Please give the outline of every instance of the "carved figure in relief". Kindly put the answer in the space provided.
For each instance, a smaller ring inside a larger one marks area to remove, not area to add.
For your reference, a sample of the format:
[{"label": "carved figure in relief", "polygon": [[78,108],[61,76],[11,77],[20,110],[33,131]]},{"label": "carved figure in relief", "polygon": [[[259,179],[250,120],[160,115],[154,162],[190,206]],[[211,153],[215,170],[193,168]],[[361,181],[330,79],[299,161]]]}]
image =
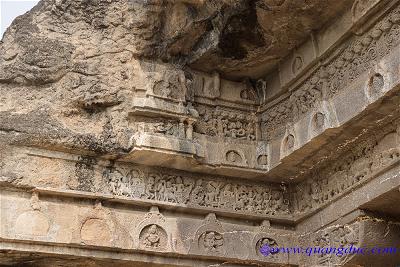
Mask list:
[{"label": "carved figure in relief", "polygon": [[206,251],[211,252],[219,252],[221,247],[223,246],[223,239],[222,235],[216,232],[212,231],[211,231],[203,234],[203,244]]},{"label": "carved figure in relief", "polygon": [[273,191],[272,194],[272,212],[275,214],[280,212],[287,213],[288,211],[288,205],[287,201],[285,201],[283,194],[281,191]]},{"label": "carved figure in relief", "polygon": [[239,185],[236,189],[236,191],[235,198],[236,196],[235,203],[236,210],[244,210],[246,206],[247,192],[247,187],[244,185]]},{"label": "carved figure in relief", "polygon": [[265,102],[267,94],[267,82],[265,80],[259,79],[261,80],[257,80],[256,84],[256,88],[258,97],[260,104],[263,104]]},{"label": "carved figure in relief", "polygon": [[156,179],[154,175],[152,174],[151,173],[146,184],[145,194],[147,198],[151,200],[155,199],[155,191],[156,193],[155,187],[155,183]]},{"label": "carved figure in relief", "polygon": [[181,177],[179,175],[177,178],[176,176],[175,194],[175,198],[177,203],[185,203],[185,185],[184,185]]},{"label": "carved figure in relief", "polygon": [[144,184],[142,178],[142,173],[139,171],[134,169],[130,171],[127,176],[129,181],[130,195],[130,196],[138,198],[142,196],[144,194],[145,190]]},{"label": "carved figure in relief", "polygon": [[345,227],[345,232],[344,236],[342,240],[342,243],[346,245],[350,245],[352,244],[354,245],[358,243],[359,241],[359,235],[357,226],[355,224],[355,228],[348,226],[349,227]]},{"label": "carved figure in relief", "polygon": [[235,163],[240,163],[242,162],[242,158],[238,152],[231,150],[233,151],[228,151],[226,155],[226,159],[228,162]]},{"label": "carved figure in relief", "polygon": [[145,246],[149,248],[158,248],[160,245],[160,237],[158,233],[157,226],[155,225],[151,225],[149,229],[147,234],[144,236],[144,240],[143,241]]},{"label": "carved figure in relief", "polygon": [[254,205],[254,191],[253,189],[249,187],[249,189],[247,193],[247,197],[245,210],[250,211],[255,211],[255,209],[253,205]]},{"label": "carved figure in relief", "polygon": [[253,203],[254,206],[256,211],[262,211],[263,209],[263,196],[261,190],[262,189],[255,188],[254,191],[255,191]]},{"label": "carved figure in relief", "polygon": [[191,194],[190,198],[190,202],[194,204],[200,205],[204,202],[205,194],[203,186],[203,182],[200,178],[200,180],[197,180],[194,188]]},{"label": "carved figure in relief", "polygon": [[116,191],[117,189],[117,194],[126,196],[130,196],[131,193],[129,188],[128,186],[129,184],[128,177],[122,174],[120,171],[117,170],[113,171],[112,176],[114,180],[114,181],[117,185]]},{"label": "carved figure in relief", "polygon": [[165,192],[166,190],[166,181],[164,180],[159,180],[157,184],[156,191],[156,200],[163,201],[167,201]]},{"label": "carved figure in relief", "polygon": [[218,207],[218,198],[220,191],[220,184],[214,181],[209,181],[206,186],[206,190],[205,201],[208,205],[215,207]]},{"label": "carved figure in relief", "polygon": [[299,72],[303,66],[303,60],[301,56],[296,56],[293,61],[292,64],[292,70],[293,74],[297,74],[298,70]]},{"label": "carved figure in relief", "polygon": [[387,166],[400,159],[400,149],[398,148],[391,148],[382,152],[381,157],[381,166]]},{"label": "carved figure in relief", "polygon": [[171,122],[167,121],[168,122],[160,122],[155,124],[154,127],[154,132],[156,133],[160,133],[164,134],[173,135],[175,134],[174,126]]},{"label": "carved figure in relief", "polygon": [[203,134],[214,136],[231,138],[240,139],[255,140],[256,127],[256,123],[257,119],[254,114],[249,114],[249,117],[237,112],[233,112],[226,110],[222,110],[218,107],[212,110],[208,107],[204,106],[197,106],[200,115],[200,119],[194,124],[194,131]]},{"label": "carved figure in relief", "polygon": [[183,182],[184,186],[183,194],[184,196],[184,204],[188,203],[190,201],[190,197],[193,189],[195,185],[195,183],[193,179],[189,178],[185,178]]},{"label": "carved figure in relief", "polygon": [[110,175],[110,173],[108,174],[109,178],[109,183],[111,190],[112,193],[116,195],[120,194],[119,193],[118,186],[119,188],[119,182],[117,177],[111,173]]},{"label": "carved figure in relief", "polygon": [[[277,243],[274,239],[267,237],[263,238],[261,238],[256,244],[256,253],[261,256],[267,256],[271,257],[271,255],[278,253],[278,250],[275,248],[278,248],[278,244]],[[265,255],[263,253],[264,251]]]},{"label": "carved figure in relief", "polygon": [[262,204],[262,210],[266,213],[264,214],[268,214],[272,212],[271,201],[271,192],[268,190],[264,190],[264,192],[262,194],[263,201]]},{"label": "carved figure in relief", "polygon": [[231,184],[226,184],[223,188],[220,198],[220,205],[225,208],[229,209],[233,207],[235,199],[235,195],[233,190]]},{"label": "carved figure in relief", "polygon": [[322,113],[319,112],[315,114],[313,120],[314,128],[317,129],[321,129],[325,124],[325,115]]},{"label": "carved figure in relief", "polygon": [[321,203],[322,203],[323,199],[322,195],[322,191],[320,185],[317,181],[312,181],[310,184],[311,190],[312,206],[316,206]]},{"label": "carved figure in relief", "polygon": [[294,136],[291,134],[290,134],[286,137],[285,142],[285,147],[286,151],[290,151],[294,148],[295,140]]},{"label": "carved figure in relief", "polygon": [[287,208],[284,196],[281,191],[273,191],[276,193],[271,194],[271,189],[267,188],[260,188],[239,184],[226,183],[221,181],[214,181],[210,180],[205,182],[202,179],[196,180],[190,177],[181,178],[183,177],[168,174],[150,173],[146,174],[142,171],[137,169],[133,169],[124,175],[123,171],[116,170],[107,172],[108,182],[111,192],[116,195],[121,195],[152,200],[164,201],[173,203],[186,204],[188,203],[207,207],[222,208],[229,210],[248,211],[266,214],[271,212],[278,213],[278,212],[285,213]]},{"label": "carved figure in relief", "polygon": [[252,141],[256,140],[256,121],[257,119],[254,114],[253,114],[251,122],[247,123],[246,131],[247,133],[247,139]]},{"label": "carved figure in relief", "polygon": [[[318,233],[313,242],[316,247],[320,247],[322,248],[332,246],[329,234],[326,232],[320,232],[322,233]],[[319,259],[318,260],[319,263],[322,264],[329,260],[329,259],[331,256],[331,254],[326,254],[320,253],[322,254],[318,254]]]},{"label": "carved figure in relief", "polygon": [[175,178],[172,177],[171,179],[166,182],[165,193],[165,198],[164,196],[165,201],[176,202],[176,197],[175,193],[176,189],[173,184],[173,180],[171,180]]},{"label": "carved figure in relief", "polygon": [[324,201],[328,200],[330,196],[328,190],[327,191],[328,185],[328,180],[326,177],[325,179],[319,180],[320,184],[321,184],[321,188],[325,189],[321,192],[323,200]]},{"label": "carved figure in relief", "polygon": [[258,165],[262,166],[266,166],[268,163],[268,156],[266,155],[259,155],[257,159],[257,161]]}]

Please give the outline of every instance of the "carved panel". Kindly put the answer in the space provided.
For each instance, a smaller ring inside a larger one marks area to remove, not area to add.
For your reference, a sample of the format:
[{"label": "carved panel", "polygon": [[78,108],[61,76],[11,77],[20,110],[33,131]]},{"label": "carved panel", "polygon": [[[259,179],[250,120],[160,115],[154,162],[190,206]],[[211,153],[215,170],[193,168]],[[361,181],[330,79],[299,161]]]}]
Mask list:
[{"label": "carved panel", "polygon": [[142,229],[142,230],[139,237],[141,247],[148,249],[159,250],[157,249],[164,250],[165,250],[167,245],[167,235],[164,229],[160,226],[155,224],[151,224]]},{"label": "carved panel", "polygon": [[[271,107],[262,115],[263,129],[266,138],[270,140],[272,132],[296,120],[305,113],[314,108],[317,102],[327,98],[331,98],[353,81],[363,73],[370,70],[373,65],[380,59],[391,51],[399,44],[400,38],[400,15],[399,8],[396,8],[387,16],[368,31],[359,36],[354,35],[350,41],[343,44],[336,50],[340,52],[328,62],[320,67],[315,71],[301,84],[297,88],[293,88],[289,97],[284,99],[279,103]],[[375,79],[376,86],[380,87],[382,82],[381,80]]]},{"label": "carved panel", "polygon": [[158,207],[154,206],[150,210],[145,216],[143,220],[136,226],[134,234],[135,241],[139,243],[135,244],[137,248],[148,250],[162,251],[169,250],[174,250],[172,239],[172,231],[170,226],[167,222],[165,217],[159,212]]},{"label": "carved panel", "polygon": [[[357,248],[360,241],[360,232],[359,225],[356,223],[349,225],[340,225],[327,228],[320,231],[312,235],[311,239],[314,246],[318,248],[324,249],[345,247],[347,248],[352,245]],[[319,253],[315,255],[315,263],[322,265],[328,264],[336,264],[340,265],[344,263],[352,254],[347,254],[343,253],[343,255],[332,253]]]},{"label": "carved panel", "polygon": [[254,141],[256,139],[257,123],[257,117],[253,114],[241,111],[217,107],[214,108],[210,106],[202,105],[196,105],[196,109],[198,110],[200,117],[198,121],[194,125],[194,130],[196,133],[213,136]]},{"label": "carved panel", "polygon": [[384,168],[400,161],[400,147],[397,140],[398,133],[393,132],[385,135],[384,132],[394,128],[394,125],[388,125],[386,129],[382,129],[381,138],[378,142],[373,140],[378,137],[370,136],[369,141],[364,141],[350,152],[334,164],[320,170],[318,177],[311,178],[296,186],[294,196],[295,200],[294,202],[297,212],[304,212],[313,209],[315,209],[328,202],[359,184],[369,178],[375,173]]},{"label": "carved panel", "polygon": [[180,175],[164,172],[145,171],[139,168],[126,169],[118,168],[109,168],[104,173],[110,192],[115,195],[124,196],[146,200],[151,200],[182,204],[188,206],[195,206],[211,208],[217,208],[232,211],[250,212],[260,214],[287,214],[289,210],[288,196],[285,195],[280,187],[275,185],[268,186],[262,185],[253,185],[241,183],[228,182],[220,178],[206,179],[196,178],[193,176]]},{"label": "carved panel", "polygon": [[189,253],[201,254],[212,255],[218,255],[222,256],[225,255],[228,244],[225,243],[224,236],[225,231],[220,222],[216,218],[215,214],[212,213],[207,215],[203,223],[198,228],[195,233],[194,237],[191,244]]}]

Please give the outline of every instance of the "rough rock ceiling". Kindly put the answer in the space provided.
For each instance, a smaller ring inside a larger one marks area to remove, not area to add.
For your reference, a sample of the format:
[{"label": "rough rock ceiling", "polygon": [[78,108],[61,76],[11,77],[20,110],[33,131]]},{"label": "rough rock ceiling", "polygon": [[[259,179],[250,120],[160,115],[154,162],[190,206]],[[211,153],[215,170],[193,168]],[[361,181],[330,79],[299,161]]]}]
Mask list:
[{"label": "rough rock ceiling", "polygon": [[[323,0],[261,0],[257,1],[242,1],[243,8],[237,8],[233,15],[223,17],[223,26],[212,29],[216,32],[215,44],[206,41],[199,47],[209,46],[203,54],[197,49],[193,50],[195,55],[190,58],[191,67],[209,72],[216,70],[228,78],[237,78],[247,76],[255,78],[265,75],[291,50],[305,41],[313,31],[320,29],[324,24],[341,14],[344,9],[349,9],[354,0],[339,0],[335,1]],[[225,13],[223,8],[221,14]]]},{"label": "rough rock ceiling", "polygon": [[[257,78],[265,75],[291,50],[306,40],[311,32],[320,28],[350,6],[354,0],[204,0],[118,0],[114,1],[98,0],[42,0],[29,15],[23,16],[15,21],[2,41],[9,46],[9,51],[3,51],[3,60],[14,59],[17,44],[32,43],[32,38],[47,39],[70,39],[67,45],[72,52],[71,43],[75,46],[86,46],[88,50],[75,54],[75,59],[84,54],[84,58],[89,58],[106,53],[114,53],[124,50],[133,52],[134,57],[173,63],[182,67],[187,66],[199,70],[209,72],[218,71],[223,77],[239,80],[246,77]],[[40,48],[32,48],[36,54],[52,54],[46,52],[52,45],[46,44]],[[13,74],[5,70],[0,79],[11,81]],[[47,36],[39,36],[38,32],[47,32]],[[43,62],[39,64],[50,64],[53,62]],[[33,56],[32,61],[40,57]]]},{"label": "rough rock ceiling", "polygon": [[[136,0],[134,10],[144,10],[153,17],[151,28],[157,29],[157,34],[145,40],[153,39],[153,45],[146,56],[190,66],[195,69],[208,72],[216,71],[226,78],[231,79],[240,79],[245,77],[256,78],[266,75],[284,57],[294,48],[305,41],[313,31],[320,29],[323,25],[342,13],[344,9],[349,9],[354,0],[236,0],[188,0],[148,1],[146,6]],[[150,26],[149,21],[142,25]]]}]

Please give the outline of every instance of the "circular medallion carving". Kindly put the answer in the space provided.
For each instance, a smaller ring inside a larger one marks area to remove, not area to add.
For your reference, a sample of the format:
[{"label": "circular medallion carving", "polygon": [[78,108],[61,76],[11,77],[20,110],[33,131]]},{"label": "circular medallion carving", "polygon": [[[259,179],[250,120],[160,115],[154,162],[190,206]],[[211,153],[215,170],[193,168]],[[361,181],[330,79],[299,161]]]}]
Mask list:
[{"label": "circular medallion carving", "polygon": [[87,220],[83,223],[83,224],[81,228],[81,237],[85,242],[98,245],[105,245],[110,243],[111,241],[112,235],[109,227],[104,219],[92,218]]},{"label": "circular medallion carving", "polygon": [[29,211],[23,213],[19,215],[15,223],[15,232],[18,234],[29,236],[46,236],[49,230],[50,226],[49,220],[42,212],[38,211]]},{"label": "circular medallion carving", "polygon": [[240,163],[242,162],[242,158],[238,152],[231,150],[232,151],[228,151],[226,155],[226,159],[228,162],[235,163]]},{"label": "circular medallion carving", "polygon": [[273,239],[271,238],[266,237],[259,239],[257,243],[256,244],[256,254],[259,256],[270,256],[278,253],[278,246],[277,242]]},{"label": "circular medallion carving", "polygon": [[267,166],[268,163],[268,159],[267,155],[259,155],[259,158],[258,156],[257,161],[258,165],[263,166]]},{"label": "circular medallion carving", "polygon": [[224,241],[223,236],[219,233],[215,231],[207,231],[200,236],[199,241],[199,247],[203,249],[204,251],[214,253],[218,253],[222,252],[223,244],[224,246]]},{"label": "circular medallion carving", "polygon": [[166,232],[163,228],[158,225],[154,224],[152,224],[143,228],[140,234],[139,238],[140,242],[140,248],[159,250],[165,250],[167,246],[167,236]]}]

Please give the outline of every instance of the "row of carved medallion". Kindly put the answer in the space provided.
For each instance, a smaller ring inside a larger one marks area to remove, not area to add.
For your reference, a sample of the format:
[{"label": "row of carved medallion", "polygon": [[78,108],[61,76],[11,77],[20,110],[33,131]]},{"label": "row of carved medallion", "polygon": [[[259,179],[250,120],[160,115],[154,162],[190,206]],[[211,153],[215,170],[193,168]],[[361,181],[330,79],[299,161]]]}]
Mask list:
[{"label": "row of carved medallion", "polygon": [[[376,23],[373,27],[360,36],[354,35],[348,40],[335,49],[336,53],[329,58],[326,63],[321,64],[304,82],[289,90],[291,92],[288,97],[271,107],[261,114],[262,120],[262,130],[265,138],[269,139],[275,130],[288,123],[292,123],[297,120],[305,113],[316,106],[316,103],[331,98],[344,88],[363,73],[367,72],[377,61],[385,56],[395,47],[400,43],[400,8],[396,7],[380,21]],[[382,83],[381,79],[371,80],[372,83],[371,90]]]}]

